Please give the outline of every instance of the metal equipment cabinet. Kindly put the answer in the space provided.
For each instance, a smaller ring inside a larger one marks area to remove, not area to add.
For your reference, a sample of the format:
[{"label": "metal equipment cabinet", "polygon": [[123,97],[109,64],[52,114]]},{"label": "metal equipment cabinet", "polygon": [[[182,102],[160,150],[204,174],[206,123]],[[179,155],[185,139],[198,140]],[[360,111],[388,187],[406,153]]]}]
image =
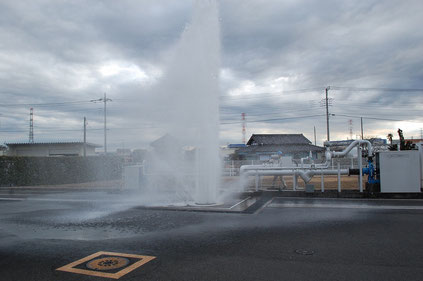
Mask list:
[{"label": "metal equipment cabinet", "polygon": [[379,152],[379,164],[381,187],[381,193],[387,193],[416,192],[421,192],[420,168],[421,170],[420,156],[418,151],[391,151],[387,152]]}]

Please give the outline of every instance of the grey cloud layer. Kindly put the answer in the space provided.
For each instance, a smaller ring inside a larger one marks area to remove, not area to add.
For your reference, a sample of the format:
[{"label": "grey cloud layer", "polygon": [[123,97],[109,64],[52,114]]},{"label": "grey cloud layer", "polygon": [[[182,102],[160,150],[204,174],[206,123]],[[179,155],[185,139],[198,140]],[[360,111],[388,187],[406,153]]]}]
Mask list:
[{"label": "grey cloud layer", "polygon": [[[106,89],[114,100],[110,105],[110,128],[131,128],[110,133],[110,141],[118,147],[124,139],[132,146],[143,146],[150,140],[162,133],[160,126],[150,119],[151,105],[151,85],[138,79],[124,79],[126,74],[103,76],[98,68],[112,60],[135,65],[148,74],[151,68],[164,69],[167,59],[191,16],[191,1],[149,0],[145,1],[1,1],[0,6],[0,103],[35,103],[98,99]],[[323,87],[328,85],[394,88],[423,88],[423,33],[419,31],[423,23],[420,15],[423,8],[422,1],[256,1],[233,0],[220,2],[222,41],[222,67],[231,73],[231,77],[222,78],[222,95],[227,95],[247,80],[264,88],[278,77],[289,78],[284,90]],[[331,110],[338,113],[386,117],[418,121],[408,134],[416,136],[421,122],[422,92],[399,92],[375,91],[371,92],[333,91],[334,104]],[[240,119],[240,112],[246,112],[250,120],[317,114],[324,114],[323,107],[311,106],[309,101],[318,102],[323,95],[322,91],[287,96],[281,100],[277,96],[249,99],[222,100],[223,122]],[[92,128],[101,127],[102,115],[98,104],[79,104],[75,105],[35,108],[39,126],[77,128],[84,114],[89,118]],[[0,142],[27,138],[28,106],[1,108],[1,131],[19,128],[22,132],[1,132]],[[279,132],[306,131],[315,124],[321,131],[319,139],[324,139],[324,120],[287,119],[279,124],[253,123],[248,125],[249,133],[273,129]],[[238,124],[222,126],[224,142],[238,142],[241,134]],[[369,120],[366,128],[370,134],[385,134],[380,127],[391,130],[397,125]],[[341,137],[347,136],[347,119],[333,117],[333,132]],[[46,133],[45,137],[71,139],[80,138],[76,132]],[[93,131],[92,140],[101,144],[101,132]],[[252,94],[262,92],[253,87]]]}]

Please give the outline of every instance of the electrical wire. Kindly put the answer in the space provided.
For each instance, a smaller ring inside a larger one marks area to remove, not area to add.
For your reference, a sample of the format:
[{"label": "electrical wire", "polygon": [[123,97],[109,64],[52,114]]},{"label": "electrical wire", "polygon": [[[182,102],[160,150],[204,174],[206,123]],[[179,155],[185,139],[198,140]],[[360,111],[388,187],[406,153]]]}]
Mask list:
[{"label": "electrical wire", "polygon": [[70,102],[65,102],[39,103],[11,103],[7,104],[3,103],[0,103],[0,106],[4,107],[15,106],[34,106],[32,107],[39,106],[43,107],[46,106],[60,106],[73,104],[77,104],[92,103],[91,101],[68,101]]},{"label": "electrical wire", "polygon": [[385,88],[371,87],[367,88],[363,87],[354,87],[336,86],[330,86],[330,90],[336,90],[355,91],[376,91],[395,92],[423,92],[423,89],[419,88]]},{"label": "electrical wire", "polygon": [[392,119],[388,118],[371,117],[369,116],[360,116],[350,115],[342,114],[332,113],[331,115],[336,117],[337,116],[353,118],[357,118],[370,119],[374,120],[389,121],[402,122],[407,120]]},{"label": "electrical wire", "polygon": [[303,93],[307,93],[320,91],[324,91],[325,87],[317,87],[315,88],[302,89],[292,90],[285,90],[280,92],[272,93],[266,92],[251,94],[244,94],[241,96],[227,96],[229,95],[220,96],[220,99],[233,100],[240,100],[251,99],[260,98],[260,99],[264,98],[275,97],[279,97],[287,95],[295,95]]},{"label": "electrical wire", "polygon": [[[317,117],[325,116],[325,114],[321,114],[317,115],[299,116],[292,117],[278,118],[269,119],[255,120],[249,120],[248,123],[256,123],[265,122],[280,121],[294,119],[310,118]],[[244,121],[239,121],[235,122],[221,123],[221,125],[235,124],[239,124],[243,122]]]}]

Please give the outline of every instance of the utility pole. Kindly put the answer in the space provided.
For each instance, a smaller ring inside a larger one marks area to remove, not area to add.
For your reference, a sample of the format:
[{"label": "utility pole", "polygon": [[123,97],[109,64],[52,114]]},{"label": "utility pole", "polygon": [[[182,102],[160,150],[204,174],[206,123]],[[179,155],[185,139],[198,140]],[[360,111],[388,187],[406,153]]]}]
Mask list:
[{"label": "utility pole", "polygon": [[103,97],[104,107],[104,152],[106,156],[107,154],[107,100],[106,93],[104,93],[104,99]]},{"label": "utility pole", "polygon": [[317,145],[316,142],[316,128],[314,125],[314,145],[316,146]]},{"label": "utility pole", "polygon": [[104,97],[96,100],[91,100],[91,102],[96,102],[100,101],[104,103],[104,153],[107,154],[107,103],[108,101],[112,101],[113,100],[106,97],[106,93],[104,93]]},{"label": "utility pole", "polygon": [[84,117],[84,121],[82,122],[84,122],[83,126],[84,124],[83,128],[84,126],[83,142],[84,142],[83,145],[83,156],[86,157],[86,127],[87,123],[86,121],[86,117]]},{"label": "utility pole", "polygon": [[325,91],[326,95],[325,99],[326,111],[327,130],[327,141],[330,141],[330,135],[329,131],[330,133],[329,126],[329,113],[328,106],[329,108],[328,101],[328,92],[330,88],[330,86],[326,87]]},{"label": "utility pole", "polygon": [[34,143],[34,138],[33,117],[33,109],[31,106],[30,111],[30,122],[29,139],[29,143]]},{"label": "utility pole", "polygon": [[246,130],[245,126],[246,128],[245,123],[246,123],[245,118],[245,113],[242,113],[242,143],[245,144],[246,142]]},{"label": "utility pole", "polygon": [[363,117],[360,117],[361,123],[361,139],[363,140],[364,139],[363,128]]}]

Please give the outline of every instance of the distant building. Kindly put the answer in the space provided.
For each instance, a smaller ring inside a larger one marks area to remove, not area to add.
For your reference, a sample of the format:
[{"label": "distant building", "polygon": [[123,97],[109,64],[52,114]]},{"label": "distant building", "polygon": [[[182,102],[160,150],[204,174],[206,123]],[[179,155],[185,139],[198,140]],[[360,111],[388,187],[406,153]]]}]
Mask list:
[{"label": "distant building", "polygon": [[423,139],[415,139],[411,138],[413,139],[405,139],[405,142],[409,142],[413,144],[423,143]]},{"label": "distant building", "polygon": [[232,149],[236,149],[246,147],[248,146],[245,144],[229,144],[228,143],[227,148]]},{"label": "distant building", "polygon": [[278,153],[278,150],[282,152],[284,156],[290,156],[295,159],[299,159],[308,156],[311,152],[314,159],[321,159],[326,148],[313,145],[311,141],[306,138],[303,134],[253,134],[247,143],[247,146],[237,149],[236,153],[238,157],[247,160],[269,160],[272,155]]},{"label": "distant building", "polygon": [[137,163],[142,163],[143,160],[145,160],[147,154],[147,150],[145,149],[134,149],[131,154],[132,160],[132,162]]},{"label": "distant building", "polygon": [[150,143],[150,146],[154,149],[155,153],[161,155],[165,155],[171,153],[175,153],[175,151],[181,151],[183,146],[178,139],[169,134],[165,134],[165,135],[161,137]]},{"label": "distant building", "polygon": [[[356,141],[353,139],[348,140],[328,141],[331,150],[336,151],[341,151],[345,149],[347,147],[354,141]],[[367,139],[372,145],[375,151],[383,151],[388,149],[387,141],[386,139],[376,138],[369,138],[371,139]]]},{"label": "distant building", "polygon": [[124,162],[127,163],[132,162],[132,160],[131,149],[123,148],[117,148],[115,154],[123,159]]},{"label": "distant building", "polygon": [[121,148],[117,148],[116,150],[116,154],[119,156],[129,156],[131,153],[131,149]]},{"label": "distant building", "polygon": [[[4,143],[9,148],[6,152],[6,156],[22,156],[45,157],[70,156],[84,156],[84,142],[41,142],[39,143]],[[102,146],[90,143],[86,143],[86,155],[91,156],[96,155],[95,149]]]},{"label": "distant building", "polygon": [[229,144],[226,146],[222,146],[220,150],[220,152],[222,159],[226,160],[230,160],[235,153],[239,148],[247,147],[246,144]]},{"label": "distant building", "polygon": [[157,158],[164,160],[172,158],[174,159],[178,158],[182,159],[191,160],[195,159],[196,148],[194,146],[184,145],[181,140],[169,134],[165,134],[165,135],[161,137],[150,143],[151,150],[149,150],[149,156],[153,155]]}]

